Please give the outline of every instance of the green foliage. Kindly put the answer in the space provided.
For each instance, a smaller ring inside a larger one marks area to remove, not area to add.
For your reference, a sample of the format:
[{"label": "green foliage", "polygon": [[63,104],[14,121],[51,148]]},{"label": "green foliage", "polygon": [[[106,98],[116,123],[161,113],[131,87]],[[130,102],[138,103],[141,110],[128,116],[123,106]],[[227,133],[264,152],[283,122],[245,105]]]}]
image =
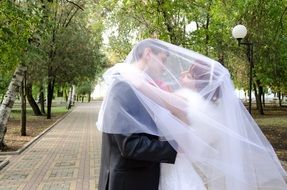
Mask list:
[{"label": "green foliage", "polygon": [[[105,19],[106,29],[109,33],[109,43],[106,48],[109,56],[110,61],[114,63],[122,61],[136,41],[144,38],[157,36],[157,38],[194,50],[218,60],[226,66],[230,71],[236,87],[248,89],[248,77],[249,65],[246,54],[246,47],[242,46],[238,47],[237,41],[231,37],[231,30],[236,24],[241,23],[247,27],[248,31],[248,36],[243,40],[252,41],[254,45],[255,79],[260,81],[263,86],[286,92],[287,70],[286,51],[286,30],[287,0],[282,0],[269,1],[267,0],[207,0],[203,0],[189,1],[185,0],[163,1],[159,0],[155,1],[147,0],[126,0],[120,1],[112,0],[106,1],[102,0],[99,4]],[[186,26],[192,22],[196,23],[197,27],[195,31],[188,32]]]},{"label": "green foliage", "polygon": [[[52,68],[52,75],[55,79],[58,86],[80,85],[85,81],[93,81],[99,77],[108,64],[112,64],[123,61],[136,41],[150,37],[155,37],[202,53],[222,62],[229,70],[236,86],[247,90],[249,64],[246,57],[246,50],[244,46],[238,47],[236,40],[231,37],[231,30],[238,23],[244,24],[248,30],[248,35],[245,40],[252,41],[254,46],[255,77],[265,87],[270,87],[274,91],[279,91],[287,93],[287,58],[286,17],[287,13],[286,0],[276,0],[272,1],[264,0],[197,0],[193,1],[183,0],[164,1],[160,0],[101,0],[97,1],[91,0],[82,1],[76,0],[71,3],[67,1],[0,1],[0,95],[5,91],[15,67],[19,64],[24,64],[28,66],[28,80],[37,85],[46,83],[48,70]],[[187,25],[193,22],[198,27],[193,31],[187,31]],[[103,44],[102,33],[109,37],[109,41]]]},{"label": "green foliage", "polygon": [[39,23],[39,19],[36,8],[30,6],[30,2],[25,6],[19,3],[19,4],[14,3],[11,1],[1,1],[0,4],[0,67],[0,94],[3,94],[15,69],[18,64],[24,64],[26,58],[29,53],[28,49],[30,45],[29,40],[36,29]]},{"label": "green foliage", "polygon": [[77,87],[77,94],[80,95],[87,95],[92,93],[93,87],[93,83],[89,82],[90,81],[86,81],[82,83]]},{"label": "green foliage", "polygon": [[247,27],[250,28],[249,32],[248,39],[254,42],[254,47],[255,73],[257,78],[262,82],[264,86],[268,86],[277,91],[281,91],[286,85],[287,77],[286,72],[287,66],[286,51],[284,50],[287,46],[286,40],[286,16],[287,12],[286,1],[277,0],[273,1],[250,1],[246,12],[247,12],[243,19],[242,19]]},{"label": "green foliage", "polygon": [[[40,21],[39,9],[33,5],[35,4],[31,2],[21,3],[16,4],[9,1],[1,1],[0,4],[0,52],[2,56],[0,58],[0,63],[7,66],[20,64],[18,63],[23,60],[23,56],[27,55],[29,53],[28,49],[31,45],[30,39],[31,40],[33,34],[37,31]],[[14,66],[10,66],[9,69]]]},{"label": "green foliage", "polygon": [[[53,75],[55,78],[58,85],[63,85],[68,84],[68,85],[81,83],[84,81],[90,81],[95,80],[102,71],[106,64],[106,60],[104,55],[100,50],[102,45],[101,42],[102,27],[100,23],[91,23],[87,24],[89,21],[89,7],[87,4],[87,10],[84,12],[77,12],[77,16],[70,20],[68,26],[67,23],[63,25],[60,20],[58,21],[60,25],[65,26],[57,28],[55,40],[52,44],[55,48],[55,55],[50,65],[53,69]],[[63,15],[70,10],[61,9]]]},{"label": "green foliage", "polygon": [[55,79],[57,85],[67,85],[80,83],[86,80],[92,81],[101,74],[106,65],[106,59],[104,55],[101,51],[102,41],[103,24],[99,21],[90,20],[91,16],[97,16],[93,9],[95,6],[91,0],[84,3],[77,2],[71,3],[63,1],[51,1],[43,0],[41,1],[0,1],[0,94],[4,93],[12,75],[17,65],[24,64],[28,66],[28,71],[27,76],[28,82],[39,85],[44,84],[47,80],[48,69],[52,67],[52,75]]}]

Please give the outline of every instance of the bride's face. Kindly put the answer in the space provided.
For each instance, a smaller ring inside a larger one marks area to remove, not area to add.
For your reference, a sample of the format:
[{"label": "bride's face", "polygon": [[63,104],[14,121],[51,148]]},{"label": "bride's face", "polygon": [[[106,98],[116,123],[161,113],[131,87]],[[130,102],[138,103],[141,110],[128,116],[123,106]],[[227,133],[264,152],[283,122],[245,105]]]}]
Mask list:
[{"label": "bride's face", "polygon": [[188,69],[187,71],[183,71],[180,75],[180,84],[184,87],[192,89],[195,89],[194,80],[190,71]]}]

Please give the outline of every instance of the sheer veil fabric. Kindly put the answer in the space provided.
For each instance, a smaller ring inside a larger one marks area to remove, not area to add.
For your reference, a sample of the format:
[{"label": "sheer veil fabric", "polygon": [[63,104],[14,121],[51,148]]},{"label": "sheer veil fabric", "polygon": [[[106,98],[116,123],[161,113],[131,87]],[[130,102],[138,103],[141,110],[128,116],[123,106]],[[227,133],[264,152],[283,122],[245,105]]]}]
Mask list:
[{"label": "sheer veil fabric", "polygon": [[[136,44],[123,63],[118,64],[107,70],[103,76],[105,81],[109,85],[109,89],[121,82],[127,82],[156,124],[158,128],[153,128],[144,125],[139,121],[122,104],[117,105],[120,111],[108,110],[106,105],[110,97],[110,89],[104,100],[98,118],[97,126],[100,131],[107,133],[118,134],[147,133],[156,135],[166,140],[192,164],[205,186],[209,190],[286,190],[286,172],[282,167],[272,147],[244,106],[234,93],[234,87],[227,69],[218,62],[193,51],[155,39],[146,39]],[[117,128],[114,122],[120,116],[125,128]],[[109,114],[110,121],[103,123],[103,114]]]}]

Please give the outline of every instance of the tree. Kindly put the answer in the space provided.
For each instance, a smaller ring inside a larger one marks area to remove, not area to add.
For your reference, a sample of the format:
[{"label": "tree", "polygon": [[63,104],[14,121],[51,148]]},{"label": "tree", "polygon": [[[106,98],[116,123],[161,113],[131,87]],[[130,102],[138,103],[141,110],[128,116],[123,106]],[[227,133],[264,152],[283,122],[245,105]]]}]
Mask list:
[{"label": "tree", "polygon": [[88,96],[88,102],[90,102],[90,97],[92,92],[94,88],[93,82],[89,81],[86,81],[84,82],[78,86],[77,91],[77,95],[81,96],[82,98],[82,103],[83,101],[85,96]]},{"label": "tree", "polygon": [[6,128],[7,122],[12,108],[16,98],[16,92],[18,92],[21,85],[26,68],[22,66],[19,66],[16,70],[10,83],[7,91],[3,101],[0,107],[0,148],[1,150],[6,147],[5,143],[4,142],[4,137],[7,129]]},{"label": "tree", "polygon": [[7,91],[0,108],[0,149],[2,149],[6,146],[4,142],[4,138],[6,131],[6,125],[12,108],[15,101],[16,95],[23,79],[24,73],[26,69],[25,62],[25,56],[27,53],[27,49],[29,46],[28,40],[34,31],[34,27],[37,27],[38,23],[37,17],[34,13],[27,9],[22,9],[22,7],[14,2],[10,1],[1,1],[0,4],[0,27],[0,55],[1,53],[0,61],[0,65],[4,65],[6,69],[1,68],[1,73],[6,72],[8,73],[15,69],[16,70],[11,80]]}]

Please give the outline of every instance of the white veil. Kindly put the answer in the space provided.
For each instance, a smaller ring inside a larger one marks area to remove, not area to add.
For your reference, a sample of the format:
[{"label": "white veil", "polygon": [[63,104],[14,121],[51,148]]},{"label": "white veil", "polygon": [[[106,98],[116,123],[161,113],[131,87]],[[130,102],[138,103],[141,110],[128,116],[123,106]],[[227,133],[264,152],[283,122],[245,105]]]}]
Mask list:
[{"label": "white veil", "polygon": [[[120,134],[141,133],[147,133],[159,136],[167,140],[191,162],[202,179],[208,190],[280,190],[287,189],[285,180],[286,174],[279,161],[272,147],[242,103],[235,95],[233,85],[228,70],[218,62],[195,52],[155,39],[147,39],[138,43],[129,54],[124,63],[118,64],[108,70],[104,75],[104,80],[109,86],[109,90],[103,102],[99,115],[97,125],[98,129],[106,133]],[[139,121],[125,109],[125,105],[119,104],[110,109],[109,103],[111,96],[111,89],[120,82],[128,83],[156,124],[157,128],[146,126]],[[117,127],[114,122],[120,116],[123,127]],[[104,115],[109,114],[109,120],[103,122]]]}]

